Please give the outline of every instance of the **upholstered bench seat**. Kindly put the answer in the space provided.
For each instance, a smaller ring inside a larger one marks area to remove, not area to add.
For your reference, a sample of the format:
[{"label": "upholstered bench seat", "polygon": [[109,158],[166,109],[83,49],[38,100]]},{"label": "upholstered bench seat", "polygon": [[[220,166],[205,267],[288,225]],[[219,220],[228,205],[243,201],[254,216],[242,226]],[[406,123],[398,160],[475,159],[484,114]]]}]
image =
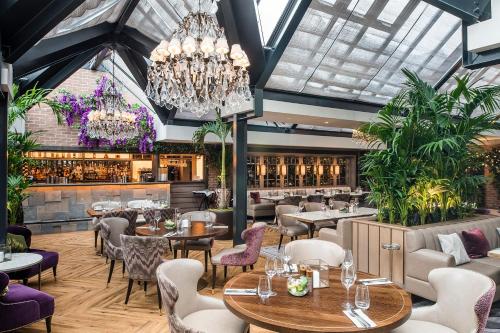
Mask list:
[{"label": "upholstered bench seat", "polygon": [[[245,331],[247,324],[227,310],[225,309],[209,309],[195,312],[188,315],[182,319],[184,325],[196,331],[207,333],[222,333],[220,332],[228,333]],[[217,326],[212,324],[216,321]]]}]

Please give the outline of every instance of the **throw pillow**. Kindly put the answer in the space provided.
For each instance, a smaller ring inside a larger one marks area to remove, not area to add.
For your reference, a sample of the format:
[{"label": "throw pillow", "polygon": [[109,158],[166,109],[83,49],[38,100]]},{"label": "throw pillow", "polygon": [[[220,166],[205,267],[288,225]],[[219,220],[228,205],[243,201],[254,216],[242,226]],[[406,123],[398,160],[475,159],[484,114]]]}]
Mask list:
[{"label": "throw pillow", "polygon": [[7,246],[10,246],[12,252],[14,253],[25,252],[28,248],[25,239],[22,235],[17,235],[9,233],[8,232],[6,242]]},{"label": "throw pillow", "polygon": [[6,273],[0,272],[0,297],[2,297],[6,295],[8,291],[9,279],[8,275]]},{"label": "throw pillow", "polygon": [[261,203],[260,194],[259,192],[250,192],[250,196],[254,201],[255,204],[259,204]]},{"label": "throw pillow", "polygon": [[441,245],[442,251],[447,254],[454,256],[456,265],[461,265],[470,262],[470,259],[458,234],[455,233],[447,235],[438,234],[438,238]]},{"label": "throw pillow", "polygon": [[500,227],[498,228],[496,228],[498,234],[500,237]]},{"label": "throw pillow", "polygon": [[481,229],[477,228],[472,229],[467,231],[462,231],[462,235],[464,240],[464,244],[466,251],[470,258],[481,258],[487,256],[488,252],[491,248],[489,243]]}]

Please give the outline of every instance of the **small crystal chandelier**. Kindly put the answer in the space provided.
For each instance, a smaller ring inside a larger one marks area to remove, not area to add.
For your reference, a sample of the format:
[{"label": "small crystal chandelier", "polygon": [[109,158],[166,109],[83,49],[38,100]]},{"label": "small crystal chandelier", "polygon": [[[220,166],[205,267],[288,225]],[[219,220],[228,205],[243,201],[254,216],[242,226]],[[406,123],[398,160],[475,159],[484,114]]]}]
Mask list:
[{"label": "small crystal chandelier", "polygon": [[157,104],[171,109],[175,107],[181,112],[191,112],[200,117],[213,110],[219,109],[224,113],[239,108],[246,101],[250,100],[251,96],[249,85],[249,74],[247,70],[250,64],[248,57],[239,44],[234,44],[229,53],[229,47],[223,29],[219,27],[216,18],[212,15],[202,11],[199,1],[198,12],[190,12],[181,22],[170,41],[163,40],[153,51],[150,58],[152,63],[148,71],[148,83],[146,89],[146,95]]},{"label": "small crystal chandelier", "polygon": [[97,99],[97,109],[88,113],[87,131],[90,137],[96,139],[103,139],[108,141],[112,144],[124,143],[124,140],[132,139],[138,136],[138,130],[136,124],[136,115],[128,110],[120,88],[115,78],[114,70],[115,66],[114,55],[113,49],[112,62],[112,80],[105,79],[104,85],[102,88],[102,94]]}]

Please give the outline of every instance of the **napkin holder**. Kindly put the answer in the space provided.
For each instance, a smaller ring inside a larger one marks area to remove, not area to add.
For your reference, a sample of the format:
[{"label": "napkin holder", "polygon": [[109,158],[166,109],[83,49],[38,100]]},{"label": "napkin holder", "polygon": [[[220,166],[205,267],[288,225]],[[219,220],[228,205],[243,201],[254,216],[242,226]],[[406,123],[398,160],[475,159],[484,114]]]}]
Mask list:
[{"label": "napkin holder", "polygon": [[302,265],[306,265],[312,272],[312,285],[313,289],[328,288],[329,286],[329,268],[328,264],[324,261],[320,259],[307,259],[309,260],[304,260],[299,263]]}]

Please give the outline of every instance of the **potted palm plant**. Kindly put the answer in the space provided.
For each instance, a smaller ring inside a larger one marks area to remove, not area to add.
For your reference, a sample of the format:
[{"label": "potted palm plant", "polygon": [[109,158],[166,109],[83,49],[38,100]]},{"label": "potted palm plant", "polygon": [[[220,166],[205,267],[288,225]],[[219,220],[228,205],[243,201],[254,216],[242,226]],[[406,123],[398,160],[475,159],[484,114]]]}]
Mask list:
[{"label": "potted palm plant", "polygon": [[223,121],[221,116],[220,111],[216,111],[216,120],[204,124],[194,132],[192,140],[195,146],[202,147],[204,146],[206,136],[213,133],[221,142],[221,158],[219,179],[220,181],[220,187],[216,189],[217,199],[217,205],[219,209],[226,209],[229,204],[229,192],[226,186],[226,180],[227,176],[226,171],[226,139],[231,130],[231,125]]},{"label": "potted palm plant", "polygon": [[23,224],[24,218],[22,204],[29,196],[26,191],[29,185],[29,181],[25,176],[23,172],[26,166],[36,163],[33,159],[29,158],[27,153],[39,147],[36,141],[36,132],[28,131],[17,131],[15,124],[18,120],[25,119],[27,112],[35,106],[43,104],[48,105],[56,116],[59,125],[62,121],[62,116],[61,112],[63,107],[59,102],[48,97],[50,90],[37,88],[36,86],[23,94],[19,94],[19,86],[13,85],[13,97],[8,106],[8,207],[8,219],[10,224]]}]

